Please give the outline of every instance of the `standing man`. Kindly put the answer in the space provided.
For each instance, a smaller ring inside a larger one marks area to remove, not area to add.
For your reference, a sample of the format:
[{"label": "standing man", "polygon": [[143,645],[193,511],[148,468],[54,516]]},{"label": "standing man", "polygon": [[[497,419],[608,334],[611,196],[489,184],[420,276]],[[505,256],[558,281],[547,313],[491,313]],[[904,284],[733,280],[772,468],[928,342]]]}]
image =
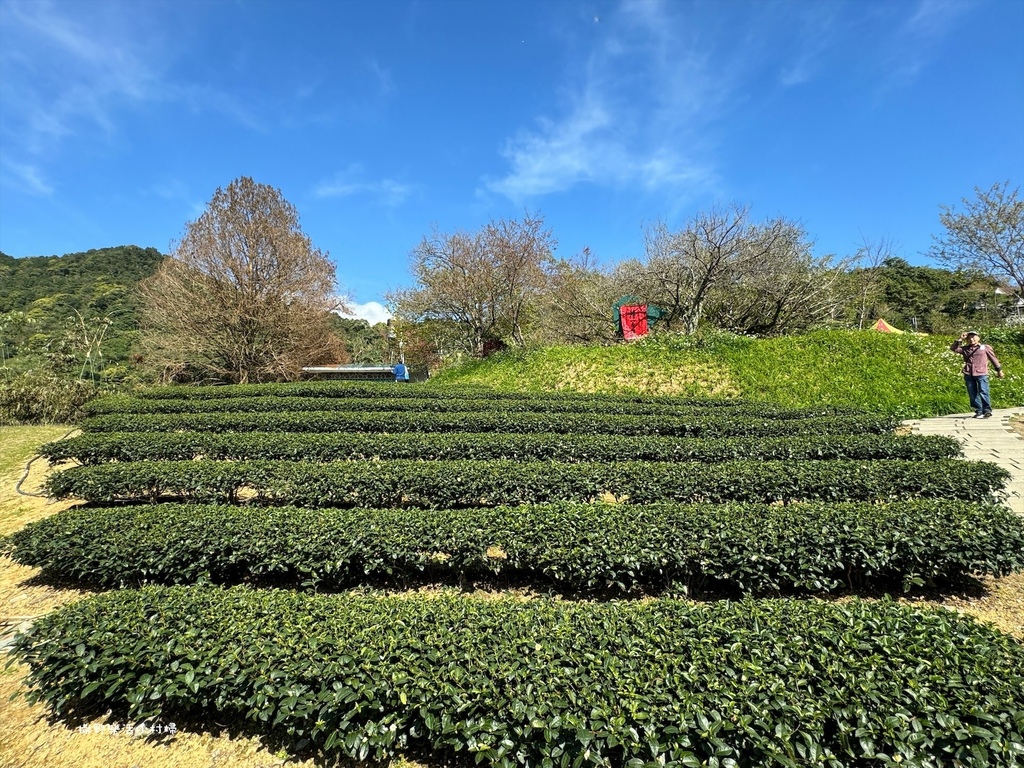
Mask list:
[{"label": "standing man", "polygon": [[959,354],[964,358],[963,374],[971,405],[975,412],[974,419],[990,418],[992,414],[988,375],[990,362],[995,370],[998,378],[1004,377],[1000,363],[990,346],[980,343],[980,335],[975,331],[966,331],[950,346],[950,350]]},{"label": "standing man", "polygon": [[394,373],[396,383],[407,383],[409,380],[409,375],[408,370],[404,363],[400,361],[393,368],[393,375]]}]

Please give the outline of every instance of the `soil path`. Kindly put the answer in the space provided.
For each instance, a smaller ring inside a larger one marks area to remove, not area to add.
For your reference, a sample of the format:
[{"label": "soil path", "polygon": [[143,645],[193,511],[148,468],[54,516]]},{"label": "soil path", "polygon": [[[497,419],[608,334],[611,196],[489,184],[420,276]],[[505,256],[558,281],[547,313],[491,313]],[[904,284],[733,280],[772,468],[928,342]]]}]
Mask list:
[{"label": "soil path", "polygon": [[967,413],[903,422],[915,433],[949,435],[961,441],[965,458],[993,462],[1011,472],[1012,476],[1006,487],[1009,497],[1006,503],[1017,513],[1024,515],[1024,439],[1009,426],[1010,417],[1024,415],[1024,407],[993,410],[993,417],[988,419],[975,419],[973,413]]}]

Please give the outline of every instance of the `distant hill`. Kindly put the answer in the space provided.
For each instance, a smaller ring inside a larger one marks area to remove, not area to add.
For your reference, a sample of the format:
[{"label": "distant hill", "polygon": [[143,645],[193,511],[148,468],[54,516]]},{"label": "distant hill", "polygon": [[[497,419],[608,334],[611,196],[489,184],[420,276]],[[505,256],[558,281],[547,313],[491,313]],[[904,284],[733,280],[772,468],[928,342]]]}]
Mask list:
[{"label": "distant hill", "polygon": [[121,289],[126,290],[153,272],[165,256],[155,249],[127,245],[64,255],[16,258],[0,253],[0,313],[28,309],[33,302],[45,297],[62,296],[63,302],[82,311],[91,308],[101,309],[111,304],[112,294]]},{"label": "distant hill", "polygon": [[64,255],[16,258],[0,253],[0,342],[3,346],[5,362],[45,355],[51,360],[61,354],[61,342],[67,338],[70,329],[83,321],[92,328],[108,318],[110,325],[104,336],[104,355],[107,362],[115,362],[127,359],[137,325],[135,288],[138,282],[151,274],[165,257],[156,249],[125,245]]}]

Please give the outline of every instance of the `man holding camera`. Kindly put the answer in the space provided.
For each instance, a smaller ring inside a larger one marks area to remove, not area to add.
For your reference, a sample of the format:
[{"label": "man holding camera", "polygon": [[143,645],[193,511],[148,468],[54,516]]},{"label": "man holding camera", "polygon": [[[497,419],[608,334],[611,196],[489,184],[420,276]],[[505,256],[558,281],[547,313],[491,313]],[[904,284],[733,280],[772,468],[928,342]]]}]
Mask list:
[{"label": "man holding camera", "polygon": [[998,378],[1004,378],[1000,362],[990,347],[980,343],[980,335],[975,331],[968,331],[961,334],[958,340],[950,346],[950,350],[961,355],[964,359],[963,374],[971,405],[974,411],[976,419],[990,418],[992,414],[988,376],[990,362]]}]

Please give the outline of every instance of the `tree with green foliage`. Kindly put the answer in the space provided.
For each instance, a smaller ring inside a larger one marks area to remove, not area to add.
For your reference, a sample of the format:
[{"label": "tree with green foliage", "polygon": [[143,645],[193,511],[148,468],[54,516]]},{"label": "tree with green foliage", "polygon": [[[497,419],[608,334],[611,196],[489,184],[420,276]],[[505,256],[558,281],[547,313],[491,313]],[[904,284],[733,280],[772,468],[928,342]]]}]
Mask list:
[{"label": "tree with green foliage", "polygon": [[899,328],[931,333],[950,333],[967,325],[988,327],[999,323],[1012,308],[1012,300],[997,293],[999,282],[977,271],[953,271],[939,267],[910,265],[905,259],[892,255],[892,250],[887,249],[877,253],[884,258],[879,262],[864,262],[846,275],[848,298],[845,317],[860,328],[881,317]]},{"label": "tree with green foliage", "polygon": [[138,333],[137,282],[150,275],[165,256],[153,248],[119,246],[57,256],[14,258],[0,253],[0,422],[68,422],[78,419],[82,404],[102,389],[137,377],[136,344]]},{"label": "tree with green foliage", "polygon": [[388,330],[384,323],[379,323],[372,325],[365,319],[350,317],[343,317],[333,314],[331,318],[332,327],[343,337],[348,358],[354,363],[365,364],[380,364],[388,361]]},{"label": "tree with green foliage", "polygon": [[274,188],[241,176],[226,187],[217,189],[203,215],[187,224],[184,236],[153,276],[141,284],[142,312],[149,354],[160,366],[163,380],[195,380],[240,383],[296,379],[303,366],[342,362],[346,359],[342,339],[331,330],[330,312],[342,306],[335,289],[335,267],[326,254],[315,247],[300,227],[297,210]]},{"label": "tree with green foliage", "polygon": [[931,254],[940,261],[961,270],[977,270],[1007,285],[1018,298],[1024,298],[1024,200],[1019,199],[1019,188],[1011,190],[1008,181],[994,184],[989,190],[975,189],[976,199],[962,198],[963,210],[959,212],[951,206],[941,206],[940,220],[946,231],[935,238]]}]

